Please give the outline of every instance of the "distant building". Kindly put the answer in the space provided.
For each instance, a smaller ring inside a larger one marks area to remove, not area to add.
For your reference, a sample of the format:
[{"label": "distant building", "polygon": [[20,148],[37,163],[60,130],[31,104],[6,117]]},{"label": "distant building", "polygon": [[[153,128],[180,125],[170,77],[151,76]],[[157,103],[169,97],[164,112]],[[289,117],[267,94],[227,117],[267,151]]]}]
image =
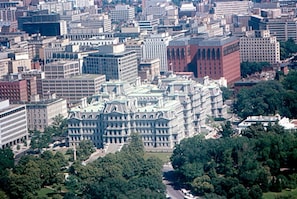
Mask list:
[{"label": "distant building", "polygon": [[155,59],[153,60],[145,60],[140,63],[138,69],[138,75],[141,79],[141,81],[152,82],[154,79],[155,78],[160,75],[160,61],[159,59]]},{"label": "distant building", "polygon": [[26,103],[28,129],[34,131],[32,130],[44,131],[45,128],[53,124],[53,118],[59,115],[64,116],[62,117],[66,118],[68,114],[67,109],[67,104],[66,100],[62,99],[50,99],[48,100],[36,101],[34,102]]},{"label": "distant building", "polygon": [[3,100],[5,101],[0,101],[0,147],[1,149],[13,146],[23,142],[27,140],[29,135],[28,132],[27,123],[26,110],[26,106],[24,105],[11,105],[9,104],[9,100]]},{"label": "distant building", "polygon": [[42,86],[43,96],[47,96],[51,93],[56,93],[57,97],[61,98],[66,99],[68,104],[74,104],[80,102],[82,98],[91,96],[98,93],[101,85],[102,83],[106,82],[105,75],[99,75],[81,74],[83,75],[78,75],[66,78],[54,79],[43,79],[42,82]]},{"label": "distant building", "polygon": [[269,30],[265,30],[259,31],[260,30],[256,30],[254,31],[250,31],[246,32],[245,36],[241,37],[240,38],[240,56],[241,62],[267,62],[271,64],[279,63],[280,59],[280,45],[275,36],[270,36],[270,34]]},{"label": "distant building", "polygon": [[88,74],[101,74],[106,76],[106,81],[113,80],[120,80],[125,81],[130,83],[134,83],[138,77],[137,70],[137,59],[136,52],[132,51],[127,51],[123,43],[118,45],[114,45],[104,46],[99,47],[99,52],[95,53],[91,53],[86,57],[84,58],[83,69],[83,73]]},{"label": "distant building", "polygon": [[125,21],[125,22],[133,20],[135,16],[135,8],[128,5],[116,5],[114,9],[110,11],[110,17],[112,21]]},{"label": "distant building", "polygon": [[261,116],[250,116],[248,117],[238,125],[238,129],[239,133],[251,126],[256,124],[260,124],[263,125],[264,128],[266,128],[270,125],[273,125],[278,124],[286,129],[296,129],[296,127],[294,123],[290,122],[288,118],[284,117],[283,118],[279,115],[271,116],[265,116],[259,115]]},{"label": "distant building", "polygon": [[167,47],[172,39],[170,35],[166,32],[167,33],[153,34],[152,34],[148,37],[144,39],[143,54],[143,58],[144,60],[155,59],[157,58],[160,59],[160,71],[166,72],[167,71],[168,71],[167,49]]},{"label": "distant building", "polygon": [[48,10],[40,10],[36,11],[27,11],[27,16],[23,16],[18,18],[18,27],[19,29],[24,31],[31,35],[32,34],[37,34],[37,33],[43,36],[59,36],[67,34],[67,30],[66,21],[60,20],[60,15],[56,13],[48,13]]},{"label": "distant building", "polygon": [[250,14],[252,6],[253,3],[250,1],[224,1],[220,2],[214,2],[213,13],[217,15],[216,16],[220,17],[225,16],[225,17],[230,16],[236,14]]},{"label": "distant building", "polygon": [[296,36],[297,29],[296,22],[297,18],[292,16],[282,15],[277,15],[273,17],[264,17],[253,15],[251,18],[249,22],[249,26],[254,30],[269,30],[271,35],[276,37],[278,41],[282,41],[284,42],[291,38],[296,42],[297,42],[297,34]]},{"label": "distant building", "polygon": [[43,66],[43,70],[45,74],[45,78],[48,79],[56,79],[69,78],[73,76],[81,74],[80,73],[79,61],[57,61],[55,62],[48,63]]},{"label": "distant building", "polygon": [[[22,77],[16,77],[18,78],[7,79],[9,80],[0,81],[0,99],[4,100],[5,99],[9,99],[12,103],[16,103],[22,101],[27,102],[31,100],[31,96],[33,96],[37,94],[36,78],[35,77],[24,79],[20,78]],[[9,78],[12,76],[8,76]]]}]

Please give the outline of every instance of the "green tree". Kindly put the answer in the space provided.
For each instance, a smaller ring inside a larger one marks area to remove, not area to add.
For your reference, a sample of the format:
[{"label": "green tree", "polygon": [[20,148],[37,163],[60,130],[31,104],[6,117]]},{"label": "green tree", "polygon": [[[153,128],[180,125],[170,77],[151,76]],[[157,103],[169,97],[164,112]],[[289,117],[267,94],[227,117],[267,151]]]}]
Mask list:
[{"label": "green tree", "polygon": [[266,115],[279,113],[286,112],[285,108],[287,108],[283,106],[285,91],[281,84],[275,81],[264,81],[266,82],[261,82],[254,86],[250,88],[243,89],[238,93],[237,98],[234,104],[234,108],[235,110],[241,118],[245,118],[252,115]]},{"label": "green tree", "polygon": [[0,173],[7,168],[13,168],[14,166],[14,155],[11,149],[10,148],[6,148],[4,149],[0,149]]},{"label": "green tree", "polygon": [[223,124],[221,126],[220,131],[219,129],[218,134],[222,136],[223,137],[232,137],[230,136],[234,135],[235,131],[232,126],[232,125],[230,121],[228,121]]},{"label": "green tree", "polygon": [[204,175],[200,177],[196,177],[191,184],[192,188],[196,194],[201,195],[203,195],[207,193],[211,193],[214,192],[214,187],[211,183],[211,180],[209,176],[208,175]]},{"label": "green tree", "polygon": [[63,136],[67,130],[68,126],[68,122],[67,118],[65,118],[60,114],[59,114],[53,118],[53,122],[52,126],[54,130],[54,135],[57,136]]},{"label": "green tree", "polygon": [[93,142],[90,140],[84,140],[80,142],[76,152],[77,152],[77,158],[80,160],[86,160],[94,151],[95,153],[95,148]]},{"label": "green tree", "polygon": [[271,65],[267,62],[243,62],[240,64],[241,76],[242,77],[248,77],[246,76],[251,75],[257,72],[260,72],[265,68],[271,67],[269,66]]}]

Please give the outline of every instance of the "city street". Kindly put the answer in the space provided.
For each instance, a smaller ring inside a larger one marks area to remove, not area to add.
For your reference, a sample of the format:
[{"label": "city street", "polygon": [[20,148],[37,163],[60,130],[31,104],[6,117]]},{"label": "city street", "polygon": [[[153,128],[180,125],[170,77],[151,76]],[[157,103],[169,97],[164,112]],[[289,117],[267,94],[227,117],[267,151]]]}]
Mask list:
[{"label": "city street", "polygon": [[169,197],[173,199],[183,199],[184,197],[183,193],[182,193],[179,188],[175,183],[174,185],[175,178],[172,165],[168,163],[166,164],[164,164],[163,167],[162,172],[163,170],[163,182],[166,186],[166,190]]}]

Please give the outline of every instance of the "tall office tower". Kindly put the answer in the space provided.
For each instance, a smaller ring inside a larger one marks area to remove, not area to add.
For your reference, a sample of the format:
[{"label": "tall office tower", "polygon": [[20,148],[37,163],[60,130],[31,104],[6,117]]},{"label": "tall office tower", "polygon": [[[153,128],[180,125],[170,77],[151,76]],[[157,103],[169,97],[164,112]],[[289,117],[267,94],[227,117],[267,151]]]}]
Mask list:
[{"label": "tall office tower", "polygon": [[167,58],[169,67],[168,70],[175,72],[184,72],[188,71],[188,65],[191,61],[190,46],[189,42],[190,38],[188,37],[184,37],[186,38],[180,38],[170,41],[168,46],[167,49]]},{"label": "tall office tower", "polygon": [[257,30],[253,31],[250,31],[246,32],[246,35],[240,38],[240,56],[241,62],[246,62],[244,61],[253,62],[268,62],[272,64],[277,63],[280,61],[280,45],[275,36],[271,36],[269,30]]},{"label": "tall office tower", "polygon": [[0,148],[2,149],[8,147],[10,147],[19,143],[21,143],[28,139],[29,134],[28,133],[27,123],[26,110],[26,106],[24,105],[10,105],[9,100],[0,101]]},{"label": "tall office tower", "polygon": [[227,81],[229,85],[240,79],[240,61],[239,42],[239,38],[235,37],[221,36],[223,37],[201,38],[191,38],[191,51],[192,61],[190,65],[190,70],[198,77],[203,77],[208,76],[213,79],[219,79],[223,76]]},{"label": "tall office tower", "polygon": [[145,38],[144,42],[143,55],[143,59],[146,60],[158,58],[160,59],[160,70],[161,72],[168,71],[167,52],[167,45],[168,47],[170,40],[171,42],[171,37],[167,32],[165,33],[157,34],[153,34],[146,38]]},{"label": "tall office tower", "polygon": [[125,22],[133,20],[135,16],[135,8],[128,5],[116,5],[114,10],[111,10],[110,13],[110,17],[112,21],[125,21]]},{"label": "tall office tower", "polygon": [[84,58],[83,69],[83,73],[92,74],[101,74],[106,75],[106,81],[113,80],[120,80],[125,81],[130,83],[134,83],[138,77],[137,68],[137,59],[136,52],[132,51],[126,51],[124,44],[117,44],[119,45],[101,46],[99,48],[99,52],[95,53],[91,53],[86,57]]}]

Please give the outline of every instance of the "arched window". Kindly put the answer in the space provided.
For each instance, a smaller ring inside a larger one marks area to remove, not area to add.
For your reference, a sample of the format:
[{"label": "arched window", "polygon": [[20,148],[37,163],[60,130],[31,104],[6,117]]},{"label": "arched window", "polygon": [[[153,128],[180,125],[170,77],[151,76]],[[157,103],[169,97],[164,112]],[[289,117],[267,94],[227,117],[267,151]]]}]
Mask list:
[{"label": "arched window", "polygon": [[170,49],[167,49],[167,58],[170,59],[171,59]]},{"label": "arched window", "polygon": [[201,51],[202,50],[198,49],[197,55],[197,59],[198,61],[201,57]]},{"label": "arched window", "polygon": [[209,60],[211,56],[211,54],[210,49],[207,49],[207,59]]},{"label": "arched window", "polygon": [[180,51],[179,47],[176,51],[176,54],[177,58],[180,58]]},{"label": "arched window", "polygon": [[212,59],[216,59],[215,52],[214,48],[213,50],[212,48]]},{"label": "arched window", "polygon": [[205,49],[203,49],[202,52],[202,59],[205,59],[206,55]]},{"label": "arched window", "polygon": [[217,59],[220,59],[220,49],[218,47],[217,52]]},{"label": "arched window", "polygon": [[185,57],[185,51],[183,47],[181,50],[181,58],[184,59]]}]

